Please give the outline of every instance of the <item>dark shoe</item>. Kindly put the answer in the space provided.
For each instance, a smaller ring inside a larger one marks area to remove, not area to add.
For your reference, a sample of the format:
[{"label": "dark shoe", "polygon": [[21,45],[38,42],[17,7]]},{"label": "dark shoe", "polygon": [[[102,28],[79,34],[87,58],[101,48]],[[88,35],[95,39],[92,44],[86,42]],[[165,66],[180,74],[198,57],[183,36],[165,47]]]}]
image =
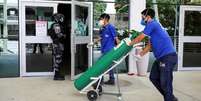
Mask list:
[{"label": "dark shoe", "polygon": [[60,74],[60,73],[56,71],[54,77],[53,81],[54,80],[65,80],[65,77]]},{"label": "dark shoe", "polygon": [[174,96],[173,99],[173,101],[178,101],[178,98]]},{"label": "dark shoe", "polygon": [[114,85],[115,84],[114,80],[109,80],[106,82],[104,82],[104,84],[109,85]]},{"label": "dark shoe", "polygon": [[62,76],[57,77],[59,76],[54,76],[54,80],[65,80],[65,78],[66,77]]}]

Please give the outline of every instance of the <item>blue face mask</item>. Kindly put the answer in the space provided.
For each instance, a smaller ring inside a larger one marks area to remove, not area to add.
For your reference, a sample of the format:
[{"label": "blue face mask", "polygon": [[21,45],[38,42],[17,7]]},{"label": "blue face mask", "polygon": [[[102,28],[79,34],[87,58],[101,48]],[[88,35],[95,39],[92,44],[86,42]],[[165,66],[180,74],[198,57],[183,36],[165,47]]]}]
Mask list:
[{"label": "blue face mask", "polygon": [[147,22],[146,23],[145,19],[141,19],[141,25],[146,26]]}]

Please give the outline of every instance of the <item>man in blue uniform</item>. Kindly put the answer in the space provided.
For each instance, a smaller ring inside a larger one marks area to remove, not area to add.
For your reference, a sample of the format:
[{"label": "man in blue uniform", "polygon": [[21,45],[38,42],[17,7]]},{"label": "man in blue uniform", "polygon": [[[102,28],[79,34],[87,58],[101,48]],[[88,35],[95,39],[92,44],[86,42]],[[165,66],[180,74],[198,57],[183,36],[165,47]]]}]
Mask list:
[{"label": "man in blue uniform", "polygon": [[173,84],[172,86],[173,78],[173,69],[175,66],[177,62],[177,56],[176,51],[173,45],[172,41],[167,32],[162,26],[159,22],[154,19],[155,15],[155,13],[153,9],[146,9],[141,12],[142,16],[141,24],[145,26],[145,27],[142,33],[136,38],[130,42],[128,40],[127,43],[128,45],[132,45],[139,42],[146,36],[148,36],[150,39],[148,44],[140,54],[140,56],[142,56],[146,54],[151,48],[156,58],[155,62],[153,64],[152,69],[150,75],[150,79],[153,84],[163,96],[164,97],[164,101],[178,101],[176,97],[173,94]]},{"label": "man in blue uniform", "polygon": [[[99,25],[101,26],[100,33],[100,39],[99,39],[101,42],[101,52],[103,56],[105,54],[115,47],[115,42],[117,42],[118,44],[119,41],[117,37],[115,27],[111,24],[109,23],[110,17],[109,15],[104,13],[104,14],[101,15],[99,19]],[[105,81],[105,84],[114,85],[115,83],[115,79],[113,70],[112,69],[109,73],[109,79],[106,83]]]}]

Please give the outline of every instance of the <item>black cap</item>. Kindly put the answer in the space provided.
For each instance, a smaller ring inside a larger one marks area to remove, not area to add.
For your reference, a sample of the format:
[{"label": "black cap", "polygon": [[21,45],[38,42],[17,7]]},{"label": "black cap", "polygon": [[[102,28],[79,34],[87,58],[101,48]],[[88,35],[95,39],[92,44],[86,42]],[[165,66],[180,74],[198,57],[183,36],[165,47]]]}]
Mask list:
[{"label": "black cap", "polygon": [[102,16],[99,17],[99,20],[104,19],[105,19],[109,20],[110,18],[109,14],[104,13],[100,15]]}]

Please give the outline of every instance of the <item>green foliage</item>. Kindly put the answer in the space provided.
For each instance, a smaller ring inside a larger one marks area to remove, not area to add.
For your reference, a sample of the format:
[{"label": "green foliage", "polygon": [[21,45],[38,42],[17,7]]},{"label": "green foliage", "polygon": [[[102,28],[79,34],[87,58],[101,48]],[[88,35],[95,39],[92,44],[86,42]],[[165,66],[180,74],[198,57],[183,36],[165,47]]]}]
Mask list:
[{"label": "green foliage", "polygon": [[[177,9],[175,4],[176,4],[180,1],[178,0],[158,0],[155,2],[159,3],[156,5],[158,6],[159,20],[160,22],[163,26],[164,27],[166,28],[170,36],[173,36],[174,34],[175,27],[176,13]],[[147,7],[152,8],[153,8],[153,7],[154,3],[153,5],[152,0],[147,0]]]},{"label": "green foliage", "polygon": [[94,9],[95,7],[94,12],[96,14],[101,14],[105,11],[106,7],[106,3],[97,2],[99,3],[94,3]]},{"label": "green foliage", "polygon": [[129,8],[128,4],[125,4],[120,7],[115,7],[115,8],[117,11],[117,13],[128,13],[129,9]]},{"label": "green foliage", "polygon": [[106,8],[106,3],[102,3],[98,2],[99,3],[94,3],[94,19],[97,20],[98,20],[99,16],[103,13],[104,13],[104,12]]},{"label": "green foliage", "polygon": [[125,38],[129,37],[129,35],[130,33],[128,29],[124,29],[126,30],[117,30],[117,34],[120,41],[121,40]]},{"label": "green foliage", "polygon": [[[135,30],[132,30],[128,32],[135,38],[141,34],[142,34],[142,33]],[[148,42],[149,38],[147,36],[140,42]]]},{"label": "green foliage", "polygon": [[[133,39],[140,35],[142,33],[135,30],[130,30],[126,29],[121,33],[120,31],[118,34],[118,38],[121,40],[125,38],[128,38],[131,34],[132,36],[131,40],[132,39]],[[148,42],[149,38],[147,37],[146,37],[141,41],[144,42]]]},{"label": "green foliage", "polygon": [[115,0],[116,4],[115,2],[115,8],[118,14],[119,13],[128,13],[129,9],[129,0]]},{"label": "green foliage", "polygon": [[99,17],[103,12],[104,14],[104,12],[106,8],[106,3],[96,2],[98,3],[94,3],[94,23],[95,27],[98,27],[98,21]]},{"label": "green foliage", "polygon": [[[178,7],[182,4],[199,4],[201,1],[201,0],[156,0],[158,6],[159,20],[162,25],[166,28],[170,36],[173,36],[175,28],[176,12],[179,13],[179,8],[176,7]],[[185,33],[192,34],[190,35],[195,34],[201,32],[200,25],[199,21],[200,22],[201,21],[200,19],[201,13],[196,12],[192,12],[190,13],[186,13],[185,18],[186,16],[185,25]],[[153,5],[152,0],[147,0],[147,7],[153,8]]]}]

